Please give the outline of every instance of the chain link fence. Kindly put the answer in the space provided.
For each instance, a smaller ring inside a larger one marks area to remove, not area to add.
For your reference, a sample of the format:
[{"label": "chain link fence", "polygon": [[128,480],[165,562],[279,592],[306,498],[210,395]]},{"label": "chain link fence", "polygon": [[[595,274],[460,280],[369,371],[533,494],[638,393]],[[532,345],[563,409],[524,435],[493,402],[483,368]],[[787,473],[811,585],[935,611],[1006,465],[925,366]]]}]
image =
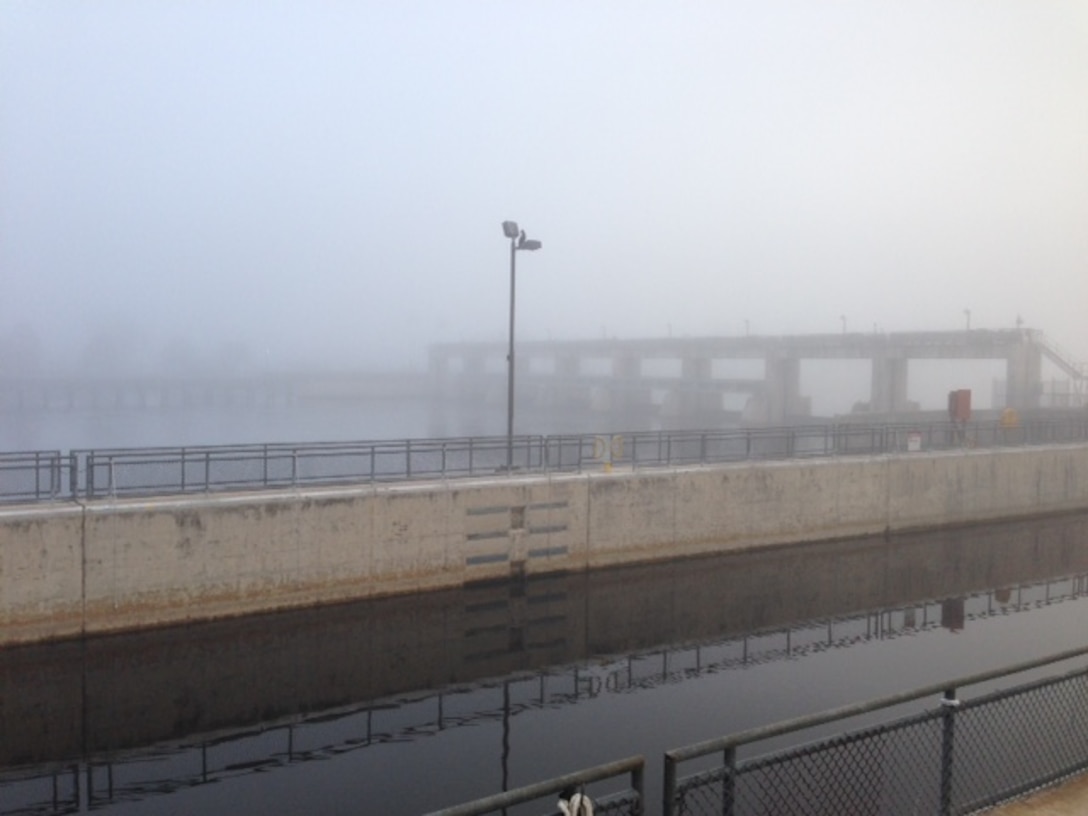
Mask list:
[{"label": "chain link fence", "polygon": [[[981,685],[1050,664],[1088,655],[1088,648],[956,681],[942,689],[931,687],[666,753],[664,813],[670,816],[777,814],[788,816],[834,813],[867,814],[963,814],[972,813],[1088,768],[1088,669],[1078,668],[1063,675],[1032,681],[1014,688],[982,693],[970,700],[957,700],[957,688]],[[767,740],[794,740],[810,729],[869,715],[940,694],[937,706],[796,747],[780,748],[761,756],[739,757]],[[718,755],[720,763],[683,777],[677,776],[681,763]]]},{"label": "chain link fence", "polygon": [[543,436],[441,438],[381,441],[103,449],[0,453],[0,502],[34,502],[58,499],[165,495],[502,475],[511,472],[571,472],[614,467],[636,468],[847,455],[874,455],[906,452],[1087,442],[1088,414],[1018,421],[1015,426],[995,422],[938,422],[900,425],[852,423],[765,428],[663,431]]}]

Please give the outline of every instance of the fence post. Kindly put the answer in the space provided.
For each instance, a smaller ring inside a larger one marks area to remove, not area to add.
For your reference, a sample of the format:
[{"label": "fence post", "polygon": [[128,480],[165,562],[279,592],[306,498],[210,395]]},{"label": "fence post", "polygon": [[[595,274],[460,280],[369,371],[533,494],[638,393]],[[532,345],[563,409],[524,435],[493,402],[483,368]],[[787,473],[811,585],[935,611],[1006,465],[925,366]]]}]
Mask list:
[{"label": "fence post", "polygon": [[108,495],[115,498],[116,494],[115,474],[113,457],[109,456],[107,460],[108,466]]},{"label": "fence post", "polygon": [[636,792],[638,800],[637,809],[632,816],[638,816],[646,813],[645,791],[644,780],[644,763],[640,763],[637,767],[632,769],[631,774],[631,783],[632,789]]},{"label": "fence post", "polygon": [[722,782],[722,810],[723,816],[733,816],[735,811],[736,775],[736,746],[730,746],[724,750],[724,774]]},{"label": "fence post", "polygon": [[206,451],[204,459],[204,492],[207,493],[210,491],[210,451]]},{"label": "fence post", "polygon": [[406,457],[406,463],[405,472],[406,478],[411,478],[412,471],[411,470],[411,439],[407,439],[405,447]]},{"label": "fence post", "polygon": [[76,498],[78,494],[79,483],[78,474],[78,455],[72,451],[69,455],[69,487],[72,498]]},{"label": "fence post", "polygon": [[676,812],[676,805],[675,801],[676,793],[676,778],[677,774],[676,761],[673,757],[665,754],[665,762],[663,786],[663,816],[673,816]]},{"label": "fence post", "polygon": [[181,456],[180,465],[181,469],[180,484],[180,489],[183,494],[186,490],[186,450],[183,446],[181,450]]},{"label": "fence post", "polygon": [[942,740],[940,786],[940,815],[946,816],[952,812],[953,749],[955,712],[960,703],[955,696],[955,689],[946,689],[941,701],[942,711]]}]

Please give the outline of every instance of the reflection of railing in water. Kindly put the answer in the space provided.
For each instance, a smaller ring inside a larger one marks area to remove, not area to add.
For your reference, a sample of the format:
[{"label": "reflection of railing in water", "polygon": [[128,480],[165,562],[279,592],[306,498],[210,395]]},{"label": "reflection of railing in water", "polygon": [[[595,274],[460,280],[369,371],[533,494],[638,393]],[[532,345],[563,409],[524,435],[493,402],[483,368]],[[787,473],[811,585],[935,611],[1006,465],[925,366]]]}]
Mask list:
[{"label": "reflection of railing in water", "polygon": [[326,759],[380,744],[408,741],[462,726],[505,721],[526,711],[576,703],[608,693],[628,693],[698,677],[941,628],[957,629],[972,621],[1039,608],[1088,596],[1088,573],[976,593],[963,598],[931,602],[759,632],[672,649],[647,651],[615,659],[537,672],[518,677],[330,711],[261,728],[208,737],[203,740],[153,748],[50,769],[0,774],[0,813],[4,816],[76,812],[80,807],[139,800],[237,776],[308,761]]}]

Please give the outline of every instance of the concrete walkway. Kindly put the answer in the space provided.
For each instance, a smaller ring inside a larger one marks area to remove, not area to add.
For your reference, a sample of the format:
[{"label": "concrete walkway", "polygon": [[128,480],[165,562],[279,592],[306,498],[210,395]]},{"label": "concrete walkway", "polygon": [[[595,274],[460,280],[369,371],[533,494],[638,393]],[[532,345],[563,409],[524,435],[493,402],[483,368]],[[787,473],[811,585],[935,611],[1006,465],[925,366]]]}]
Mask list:
[{"label": "concrete walkway", "polygon": [[986,812],[987,816],[1079,816],[1088,813],[1088,774],[1082,774],[1055,787],[1044,790],[1019,800],[1004,805]]}]

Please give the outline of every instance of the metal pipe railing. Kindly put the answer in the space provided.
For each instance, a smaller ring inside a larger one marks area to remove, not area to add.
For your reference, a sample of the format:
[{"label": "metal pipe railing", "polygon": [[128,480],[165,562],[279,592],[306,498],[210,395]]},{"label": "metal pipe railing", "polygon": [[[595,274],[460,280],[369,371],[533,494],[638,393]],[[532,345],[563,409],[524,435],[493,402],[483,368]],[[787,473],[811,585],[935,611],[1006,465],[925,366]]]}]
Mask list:
[{"label": "metal pipe railing", "polygon": [[[248,445],[89,449],[72,451],[64,456],[58,451],[0,453],[0,502],[39,502],[61,498],[64,469],[68,470],[68,497],[93,499],[100,496],[145,496],[379,482],[510,474],[504,466],[507,440],[503,437],[453,437],[357,442],[274,443]],[[609,465],[634,469],[760,460],[885,454],[970,448],[993,448],[1088,442],[1087,414],[1055,418],[1027,419],[1008,427],[997,421],[955,423],[798,425],[793,427],[629,432],[605,435],[522,436],[513,438],[515,473],[579,471]]]},{"label": "metal pipe railing", "polygon": [[634,792],[635,798],[627,812],[635,816],[643,813],[644,758],[639,755],[596,766],[463,804],[431,812],[426,816],[479,816],[560,793],[569,788],[577,788],[592,783],[626,775],[630,775],[630,790]]}]

